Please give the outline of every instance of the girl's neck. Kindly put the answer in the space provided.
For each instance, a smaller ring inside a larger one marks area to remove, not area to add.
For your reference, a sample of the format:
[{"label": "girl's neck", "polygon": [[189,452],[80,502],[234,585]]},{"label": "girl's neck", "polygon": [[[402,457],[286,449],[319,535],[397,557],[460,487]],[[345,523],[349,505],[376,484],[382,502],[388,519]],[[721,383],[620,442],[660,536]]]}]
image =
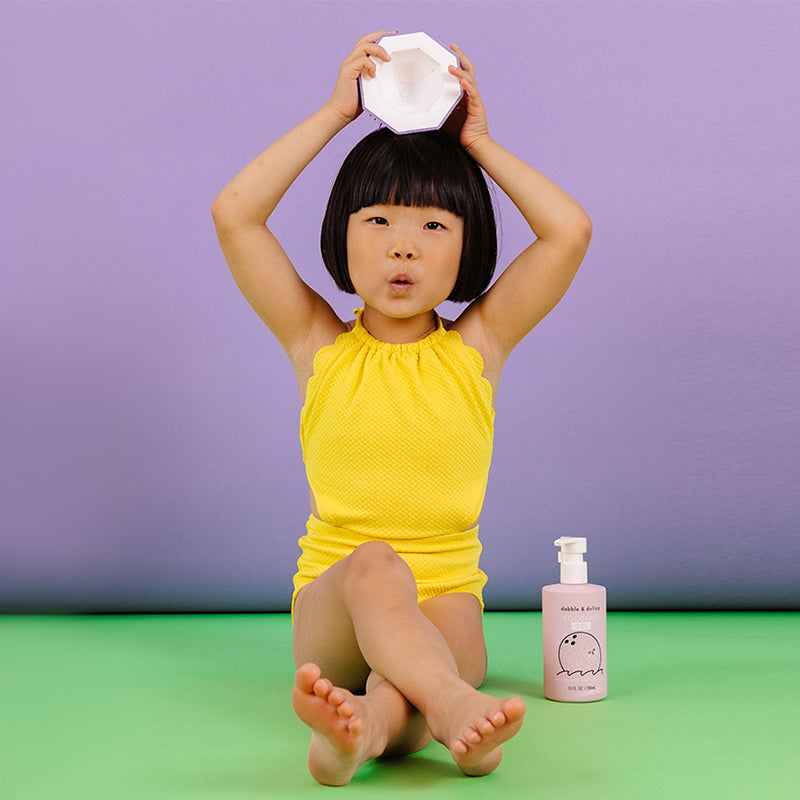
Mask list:
[{"label": "girl's neck", "polygon": [[406,344],[420,341],[435,331],[438,326],[437,316],[434,310],[407,318],[397,318],[389,317],[365,305],[361,320],[364,327],[373,338],[386,343],[397,344]]}]

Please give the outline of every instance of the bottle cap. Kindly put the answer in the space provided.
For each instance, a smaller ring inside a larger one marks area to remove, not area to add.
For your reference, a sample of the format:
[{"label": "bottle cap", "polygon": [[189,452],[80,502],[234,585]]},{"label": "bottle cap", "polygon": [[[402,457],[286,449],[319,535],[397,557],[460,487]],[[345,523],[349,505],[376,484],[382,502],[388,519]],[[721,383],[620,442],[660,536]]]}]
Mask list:
[{"label": "bottle cap", "polygon": [[561,537],[554,542],[555,546],[559,547],[558,560],[561,566],[560,575],[560,582],[566,584],[577,584],[588,583],[588,569],[582,555],[587,552],[587,541],[585,537]]}]

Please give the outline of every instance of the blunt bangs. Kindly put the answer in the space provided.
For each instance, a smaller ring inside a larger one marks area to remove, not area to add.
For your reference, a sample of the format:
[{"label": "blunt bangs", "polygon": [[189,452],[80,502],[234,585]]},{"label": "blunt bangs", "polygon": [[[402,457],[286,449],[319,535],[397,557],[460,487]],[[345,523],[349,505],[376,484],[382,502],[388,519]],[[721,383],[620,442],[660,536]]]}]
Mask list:
[{"label": "blunt bangs", "polygon": [[347,156],[334,183],[322,227],[321,248],[324,263],[339,289],[354,295],[347,265],[346,235],[349,216],[364,207],[383,204],[442,208],[464,219],[464,238],[458,278],[449,300],[456,302],[467,302],[476,298],[486,290],[494,272],[497,254],[496,226],[491,197],[483,174],[478,166],[460,145],[441,131],[397,135],[387,128],[381,128],[362,139]]},{"label": "blunt bangs", "polygon": [[365,153],[354,152],[354,160],[360,175],[355,175],[350,194],[350,214],[362,208],[380,204],[388,204],[419,207],[427,206],[442,208],[463,218],[467,210],[463,196],[468,188],[463,173],[464,169],[450,147],[438,137],[419,135],[398,136],[382,128],[375,138],[377,146],[373,148],[364,147]]}]

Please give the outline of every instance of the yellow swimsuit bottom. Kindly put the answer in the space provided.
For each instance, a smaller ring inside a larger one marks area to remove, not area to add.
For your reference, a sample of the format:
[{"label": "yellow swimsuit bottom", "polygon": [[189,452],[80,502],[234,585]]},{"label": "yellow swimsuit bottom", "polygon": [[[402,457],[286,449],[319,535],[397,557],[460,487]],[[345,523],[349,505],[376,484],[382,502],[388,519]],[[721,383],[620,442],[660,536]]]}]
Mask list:
[{"label": "yellow swimsuit bottom", "polygon": [[[482,591],[487,579],[485,573],[477,567],[482,548],[478,536],[478,525],[466,531],[421,539],[382,540],[387,542],[408,565],[417,581],[418,602],[440,595],[457,592],[465,592],[474,595],[483,607]],[[292,610],[300,590],[318,577],[329,567],[351,553],[358,545],[375,539],[344,528],[332,526],[312,515],[307,521],[307,534],[299,540],[302,552],[294,579]]]}]

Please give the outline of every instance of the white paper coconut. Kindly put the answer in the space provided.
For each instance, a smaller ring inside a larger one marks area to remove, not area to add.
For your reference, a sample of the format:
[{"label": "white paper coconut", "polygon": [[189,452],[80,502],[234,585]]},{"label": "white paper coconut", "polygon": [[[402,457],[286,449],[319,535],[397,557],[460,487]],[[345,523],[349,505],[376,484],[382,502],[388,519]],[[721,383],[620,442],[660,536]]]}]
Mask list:
[{"label": "white paper coconut", "polygon": [[458,64],[455,54],[422,32],[384,36],[379,42],[393,59],[388,63],[372,56],[376,69],[375,79],[365,75],[360,78],[363,107],[397,133],[405,133],[438,129],[446,120],[462,96],[460,81],[449,73],[448,66]]}]

